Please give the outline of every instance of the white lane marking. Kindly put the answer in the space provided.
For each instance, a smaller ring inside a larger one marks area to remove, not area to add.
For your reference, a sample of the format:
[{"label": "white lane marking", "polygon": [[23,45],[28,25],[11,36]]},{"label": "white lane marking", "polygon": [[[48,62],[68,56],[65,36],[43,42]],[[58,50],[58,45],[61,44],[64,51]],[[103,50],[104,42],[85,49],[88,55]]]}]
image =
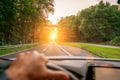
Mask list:
[{"label": "white lane marking", "polygon": [[48,48],[44,48],[43,51],[46,51],[47,49]]},{"label": "white lane marking", "polygon": [[59,45],[58,45],[60,49],[64,51],[67,55],[72,56],[74,56],[70,54],[72,53],[70,53]]}]

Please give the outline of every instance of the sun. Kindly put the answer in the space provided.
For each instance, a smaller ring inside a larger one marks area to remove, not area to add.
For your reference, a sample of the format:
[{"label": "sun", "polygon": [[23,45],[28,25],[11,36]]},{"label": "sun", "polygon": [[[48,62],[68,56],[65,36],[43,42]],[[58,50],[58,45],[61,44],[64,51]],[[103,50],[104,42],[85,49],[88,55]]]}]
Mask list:
[{"label": "sun", "polygon": [[57,36],[56,33],[52,33],[50,36],[51,40],[54,40],[52,41],[56,40]]}]

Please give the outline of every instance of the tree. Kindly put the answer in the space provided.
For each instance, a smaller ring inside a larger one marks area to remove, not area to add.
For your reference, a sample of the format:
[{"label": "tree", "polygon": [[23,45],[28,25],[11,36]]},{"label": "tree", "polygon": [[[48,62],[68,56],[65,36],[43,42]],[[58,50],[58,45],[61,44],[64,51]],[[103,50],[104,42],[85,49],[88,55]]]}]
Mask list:
[{"label": "tree", "polygon": [[120,13],[117,8],[117,6],[113,5],[111,7],[110,3],[107,2],[105,3],[104,4],[102,0],[98,5],[92,6],[80,12],[78,12],[80,13],[76,16],[79,17],[80,21],[79,19],[80,26],[79,24],[79,30],[81,34],[82,37],[83,35],[83,38],[81,38],[85,41],[90,42],[105,42],[109,41],[114,38],[114,37],[119,35],[119,31],[120,29],[119,29],[120,27],[118,26],[120,22],[119,18],[120,19],[119,13]]},{"label": "tree", "polygon": [[[72,40],[76,38],[78,38],[80,41],[87,42],[95,42],[93,43],[108,42],[115,41],[117,38],[117,43],[120,35],[120,11],[118,9],[118,5],[111,5],[111,4],[107,2],[105,3],[102,1],[100,1],[99,4],[95,5],[78,12],[78,14],[73,18],[70,16],[64,17],[66,18],[61,18],[61,20],[59,22],[59,27],[60,25],[62,30],[63,29],[65,33],[63,34],[65,35],[67,34],[66,38],[69,38],[67,37],[72,36],[71,32],[75,32],[75,36],[76,34],[75,38],[71,37]],[[76,29],[75,31],[71,31],[72,29],[72,28]],[[66,30],[67,27],[70,30]],[[71,34],[68,34],[69,33]]]},{"label": "tree", "polygon": [[54,12],[54,0],[1,0],[0,3],[0,34],[3,36],[0,36],[1,39],[0,40],[3,44],[3,42],[7,44],[11,43],[12,44],[19,44],[20,42],[25,43],[33,42],[38,41],[38,36],[35,34],[39,34],[39,30],[42,25],[46,23],[47,19],[47,16],[49,12],[52,13]]},{"label": "tree", "polygon": [[72,15],[70,16],[69,16],[62,18],[61,19],[58,23],[59,34],[58,32],[59,36],[59,40],[62,41],[77,41],[78,40],[78,36],[77,38],[78,34],[77,36],[78,28],[75,24],[76,17],[74,16],[76,15]]},{"label": "tree", "polygon": [[118,4],[120,4],[120,0],[118,0]]}]

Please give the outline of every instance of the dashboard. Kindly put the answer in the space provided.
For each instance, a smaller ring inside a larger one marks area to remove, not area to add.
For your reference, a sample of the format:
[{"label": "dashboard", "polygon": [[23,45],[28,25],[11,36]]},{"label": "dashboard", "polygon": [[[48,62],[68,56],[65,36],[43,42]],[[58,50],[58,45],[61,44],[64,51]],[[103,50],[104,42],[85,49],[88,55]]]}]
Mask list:
[{"label": "dashboard", "polygon": [[55,64],[64,68],[73,74],[79,79],[77,80],[120,80],[120,61],[101,61],[97,60],[99,61],[91,60],[52,60],[49,62]]},{"label": "dashboard", "polygon": [[[49,63],[47,65],[48,68],[56,70],[59,70],[59,68],[57,69],[53,68],[55,67],[55,65],[60,67],[67,71],[68,72],[74,75],[77,79],[69,79],[72,80],[120,80],[120,60],[111,60],[97,59],[99,60],[95,59],[97,60],[93,59],[79,58],[67,58],[69,57],[63,58],[58,58],[52,57],[54,58],[47,58],[49,59]],[[1,60],[0,61],[0,71],[6,70],[8,68],[10,63],[11,63],[11,61]],[[54,64],[52,67],[49,66],[51,63]]]}]

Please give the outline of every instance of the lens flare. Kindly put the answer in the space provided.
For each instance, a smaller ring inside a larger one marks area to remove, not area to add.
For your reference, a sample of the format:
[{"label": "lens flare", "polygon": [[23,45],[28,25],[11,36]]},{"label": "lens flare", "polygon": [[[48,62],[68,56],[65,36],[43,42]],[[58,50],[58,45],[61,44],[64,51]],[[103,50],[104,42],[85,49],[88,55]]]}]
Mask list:
[{"label": "lens flare", "polygon": [[50,36],[51,40],[56,40],[57,35],[55,34],[57,33],[52,33]]}]

